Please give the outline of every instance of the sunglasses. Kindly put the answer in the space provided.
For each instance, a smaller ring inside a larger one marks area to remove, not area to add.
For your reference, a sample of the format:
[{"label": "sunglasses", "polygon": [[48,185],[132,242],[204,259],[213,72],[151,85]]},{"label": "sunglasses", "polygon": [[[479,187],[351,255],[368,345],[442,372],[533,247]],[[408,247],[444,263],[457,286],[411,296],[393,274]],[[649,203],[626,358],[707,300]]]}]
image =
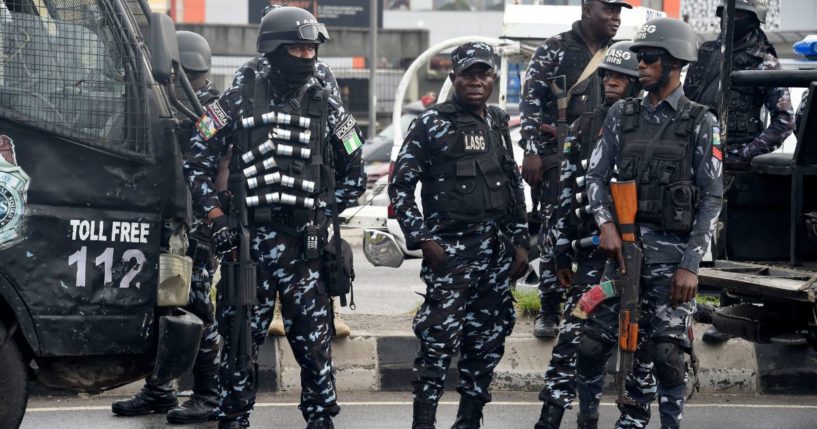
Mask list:
[{"label": "sunglasses", "polygon": [[663,58],[666,54],[662,51],[640,51],[636,53],[636,57],[639,62],[643,62],[648,65],[652,64]]}]

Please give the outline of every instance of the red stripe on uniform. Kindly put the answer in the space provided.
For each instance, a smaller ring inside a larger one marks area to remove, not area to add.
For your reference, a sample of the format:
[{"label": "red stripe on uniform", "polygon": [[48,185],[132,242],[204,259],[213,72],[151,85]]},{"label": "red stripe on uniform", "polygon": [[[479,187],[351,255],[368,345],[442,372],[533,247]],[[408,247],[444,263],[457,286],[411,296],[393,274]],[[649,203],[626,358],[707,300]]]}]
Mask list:
[{"label": "red stripe on uniform", "polygon": [[713,156],[720,161],[721,159],[722,161],[722,151],[718,148],[713,146],[712,151]]}]

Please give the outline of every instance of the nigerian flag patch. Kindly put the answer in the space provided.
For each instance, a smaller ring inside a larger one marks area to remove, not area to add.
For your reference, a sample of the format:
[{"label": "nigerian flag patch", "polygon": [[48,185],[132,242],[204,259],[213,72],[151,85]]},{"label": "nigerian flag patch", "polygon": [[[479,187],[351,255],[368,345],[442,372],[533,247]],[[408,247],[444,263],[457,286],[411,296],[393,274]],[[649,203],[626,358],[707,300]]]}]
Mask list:
[{"label": "nigerian flag patch", "polygon": [[353,131],[343,138],[344,148],[348,154],[352,154],[356,150],[362,146],[362,143],[359,136],[357,132]]}]

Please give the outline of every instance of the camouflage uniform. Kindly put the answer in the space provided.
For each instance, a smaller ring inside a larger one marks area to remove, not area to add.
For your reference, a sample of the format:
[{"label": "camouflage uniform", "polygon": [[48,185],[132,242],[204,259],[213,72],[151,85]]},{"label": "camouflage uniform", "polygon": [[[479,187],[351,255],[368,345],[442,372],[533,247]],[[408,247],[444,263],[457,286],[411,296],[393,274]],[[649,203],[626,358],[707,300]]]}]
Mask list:
[{"label": "camouflage uniform", "polygon": [[[441,245],[448,257],[446,262],[434,271],[423,261],[421,276],[427,287],[425,300],[414,319],[413,328],[421,343],[414,365],[413,392],[415,399],[437,404],[443,393],[445,375],[453,356],[460,352],[458,390],[462,396],[474,397],[483,403],[491,400],[490,388],[493,372],[504,352],[504,338],[510,334],[515,322],[515,312],[509,284],[509,271],[515,257],[514,247],[529,247],[522,183],[518,169],[506,150],[502,174],[507,176],[516,208],[507,221],[497,220],[474,223],[453,222],[446,211],[434,211],[424,193],[424,212],[420,212],[414,198],[417,182],[422,181],[424,187],[432,186],[432,170],[442,167],[431,162],[438,155],[453,150],[460,135],[450,114],[442,112],[457,110],[459,115],[468,115],[484,134],[507,126],[507,114],[498,109],[490,108],[486,119],[461,110],[455,102],[447,102],[429,109],[413,122],[398,156],[389,193],[409,249],[417,249],[423,241],[433,240]],[[451,201],[454,196],[441,192],[429,198],[435,202]]]},{"label": "camouflage uniform", "polygon": [[584,193],[584,188],[576,185],[576,178],[585,174],[582,161],[588,158],[609,107],[604,104],[592,112],[584,114],[571,125],[563,150],[559,179],[560,183],[559,202],[555,212],[553,226],[550,230],[551,242],[555,243],[554,252],[555,270],[570,269],[573,273],[572,286],[568,289],[557,342],[553,349],[551,359],[544,376],[545,384],[539,395],[539,400],[552,402],[562,408],[570,408],[576,394],[575,376],[576,352],[580,337],[580,329],[584,321],[572,314],[573,308],[580,298],[591,286],[599,283],[606,256],[595,246],[583,249],[573,249],[571,242],[599,233],[588,213],[579,218],[575,212],[587,203],[586,196],[580,204],[575,196]]},{"label": "camouflage uniform", "polygon": [[[259,305],[254,309],[251,322],[253,342],[251,361],[257,362],[257,354],[266,337],[272,317],[276,293],[280,294],[285,330],[293,353],[301,368],[301,410],[305,419],[326,415],[335,416],[341,408],[337,405],[331,355],[332,321],[331,299],[326,292],[320,259],[308,261],[302,253],[302,238],[305,225],[258,226],[253,229],[252,253],[259,265],[257,294]],[[227,152],[233,131],[241,130],[236,121],[244,116],[241,109],[241,86],[247,63],[237,71],[232,87],[217,101],[229,119],[225,128],[207,142],[198,133],[191,141],[192,147],[186,155],[185,170],[192,188],[193,196],[206,213],[221,206],[213,183],[219,159]],[[339,211],[354,205],[366,187],[360,148],[349,153],[335,131],[340,124],[355,123],[338,99],[330,94],[328,101],[327,129],[325,134],[334,156],[336,189],[333,196],[328,195],[319,199],[320,211],[328,218],[331,214],[330,201],[334,197]],[[222,361],[219,376],[221,387],[218,415],[221,419],[247,418],[253,407],[257,388],[256,372],[230,374],[226,361]],[[277,94],[272,87],[267,95],[270,110],[289,104],[292,95]],[[220,306],[219,325],[221,331],[228,330],[235,312],[233,308]],[[269,79],[271,67],[265,56],[255,59],[252,66],[260,77]],[[272,216],[285,217],[282,206],[272,206]],[[224,355],[229,353],[229,342],[225,342]],[[310,83],[321,84],[316,78],[310,77]],[[361,135],[354,125],[351,131]],[[243,380],[236,385],[231,380]]]},{"label": "camouflage uniform", "polygon": [[[721,152],[716,118],[710,113],[705,113],[692,123],[689,136],[691,147],[691,180],[698,189],[700,198],[689,234],[671,233],[653,225],[636,221],[645,256],[641,274],[641,316],[639,320],[640,359],[627,383],[627,395],[640,406],[620,406],[622,414],[617,427],[645,427],[650,417],[649,406],[656,392],[644,383],[650,380],[648,373],[654,368],[658,384],[659,407],[662,428],[678,428],[684,405],[685,382],[683,356],[680,350],[690,348],[687,332],[695,304],[695,300],[673,307],[669,304],[672,276],[679,267],[696,273],[714,232],[723,192],[721,173]],[[583,327],[577,363],[578,371],[577,381],[581,415],[597,415],[605,365],[617,339],[618,299],[610,299],[595,309]],[[613,221],[610,192],[607,185],[613,175],[613,166],[621,162],[621,150],[627,139],[636,137],[621,130],[626,116],[623,102],[617,102],[610,110],[600,138],[591,156],[588,175],[588,195],[597,225]],[[642,133],[648,133],[670,121],[676,121],[684,106],[683,90],[679,88],[653,108],[647,99],[639,101],[640,111],[633,115],[641,125]],[[608,263],[604,276],[616,278],[615,263]]]},{"label": "camouflage uniform", "polygon": [[[541,186],[532,189],[534,205],[540,204],[539,210],[543,217],[543,226],[540,232],[539,241],[542,245],[539,291],[543,314],[558,315],[564,289],[558,284],[554,268],[552,235],[547,231],[559,197],[559,171],[558,166],[560,149],[554,132],[557,118],[556,99],[548,85],[548,79],[561,75],[567,75],[566,87],[571,89],[594,54],[588,48],[581,36],[580,21],[575,21],[571,30],[550,38],[537,48],[528,66],[522,90],[522,97],[519,108],[521,115],[521,138],[519,143],[526,155],[536,154],[542,157],[545,163]],[[567,108],[567,123],[571,124],[580,115],[602,105],[601,80],[594,72],[585,82],[577,86]],[[607,40],[599,49],[606,50],[612,42]]]},{"label": "camouflage uniform", "polygon": [[[771,152],[778,148],[791,133],[794,127],[794,113],[788,88],[782,87],[768,88],[767,87],[733,87],[729,92],[727,98],[729,113],[725,156],[725,162],[748,162],[757,155]],[[722,62],[721,43],[720,39],[702,44],[699,53],[699,61],[690,65],[684,84],[684,90],[690,100],[706,105],[714,109],[718,108],[719,96],[720,66]],[[776,52],[761,29],[756,29],[737,42],[734,48],[732,66],[734,70],[781,70]],[[762,106],[766,107],[771,116],[769,125],[764,130],[760,115]]]},{"label": "camouflage uniform", "polygon": [[[191,226],[189,247],[191,256],[193,256],[193,268],[188,305],[184,308],[204,321],[202,336],[193,369],[194,379],[194,393],[206,398],[214,396],[218,393],[211,390],[216,381],[209,383],[201,378],[210,377],[217,381],[217,369],[220,359],[221,339],[214,318],[215,310],[210,295],[213,277],[217,263],[210,254],[210,227],[200,221],[201,210],[197,210]],[[153,383],[147,380],[142,390],[150,397],[160,397],[171,398],[175,393],[172,381],[162,384]],[[208,79],[204,86],[196,91],[196,97],[203,106],[216,100],[220,93]],[[128,400],[113,404],[114,412],[125,414],[121,408]],[[193,124],[185,117],[182,122],[183,128],[192,128]],[[185,132],[179,137],[188,139],[190,134]]]}]

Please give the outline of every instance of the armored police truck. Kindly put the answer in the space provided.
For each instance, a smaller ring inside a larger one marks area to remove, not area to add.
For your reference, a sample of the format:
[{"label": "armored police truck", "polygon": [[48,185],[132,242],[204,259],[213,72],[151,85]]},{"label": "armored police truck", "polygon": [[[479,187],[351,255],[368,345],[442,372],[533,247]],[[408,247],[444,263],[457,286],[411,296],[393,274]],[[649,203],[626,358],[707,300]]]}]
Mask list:
[{"label": "armored police truck", "polygon": [[[181,154],[176,136],[183,116],[196,117],[178,98],[201,110],[180,68],[173,23],[167,16],[152,13],[144,0],[0,0],[0,382],[0,428],[18,428],[25,412],[28,382],[36,381],[52,389],[100,392],[149,375],[161,383],[185,373],[192,366],[202,321],[178,308],[187,302],[191,268],[185,235],[191,212],[188,193],[181,171]],[[183,97],[174,95],[178,86]]]}]

